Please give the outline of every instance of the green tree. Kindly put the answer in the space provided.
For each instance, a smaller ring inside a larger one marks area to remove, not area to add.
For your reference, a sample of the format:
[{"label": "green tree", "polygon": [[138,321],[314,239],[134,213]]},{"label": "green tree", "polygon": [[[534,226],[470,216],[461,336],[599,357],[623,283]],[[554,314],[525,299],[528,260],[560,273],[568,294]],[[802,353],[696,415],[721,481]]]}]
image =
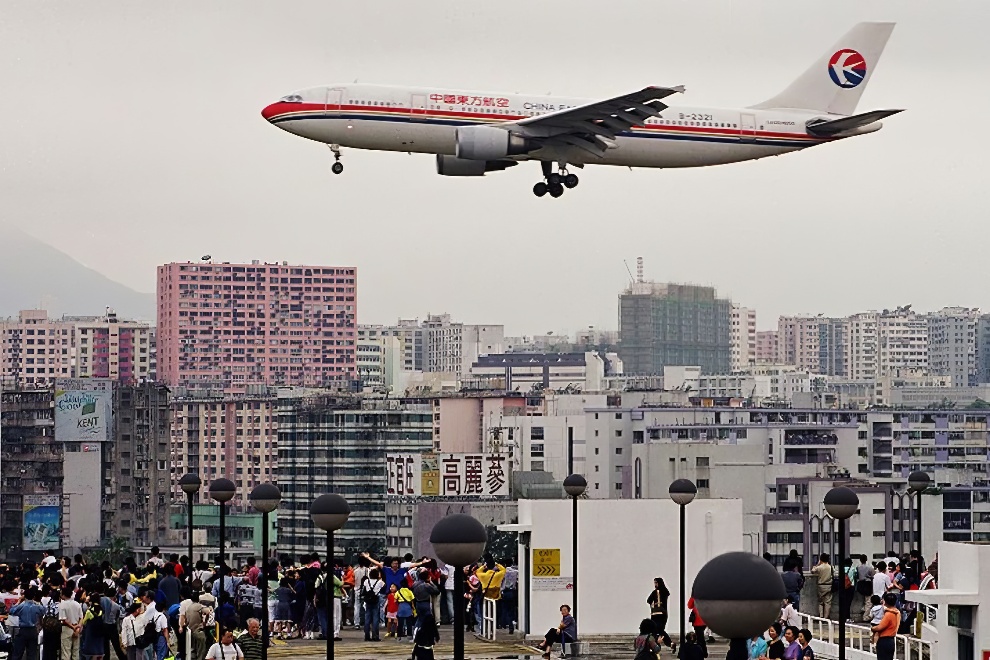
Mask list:
[{"label": "green tree", "polygon": [[134,554],[132,548],[128,539],[120,536],[114,536],[108,539],[105,539],[101,545],[88,549],[85,553],[91,562],[96,563],[100,563],[103,561],[109,561],[111,566],[118,567],[122,566],[125,559]]}]

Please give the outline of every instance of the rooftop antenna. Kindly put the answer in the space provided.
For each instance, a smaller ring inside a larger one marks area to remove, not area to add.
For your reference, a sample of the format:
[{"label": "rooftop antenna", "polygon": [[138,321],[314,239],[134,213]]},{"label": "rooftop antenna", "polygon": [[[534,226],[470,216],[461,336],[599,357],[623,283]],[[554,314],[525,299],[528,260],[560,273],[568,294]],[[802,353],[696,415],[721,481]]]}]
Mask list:
[{"label": "rooftop antenna", "polygon": [[637,257],[637,283],[644,283],[644,264],[643,257]]}]

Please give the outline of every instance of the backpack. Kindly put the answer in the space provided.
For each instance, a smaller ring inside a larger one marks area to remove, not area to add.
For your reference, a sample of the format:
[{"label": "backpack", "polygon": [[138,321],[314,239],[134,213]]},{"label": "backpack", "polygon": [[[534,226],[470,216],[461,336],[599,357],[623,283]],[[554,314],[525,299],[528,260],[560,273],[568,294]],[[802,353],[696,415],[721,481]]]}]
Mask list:
[{"label": "backpack", "polygon": [[51,633],[54,632],[59,632],[62,626],[57,614],[57,607],[53,607],[54,602],[50,601],[46,611],[41,620],[41,627],[43,631]]},{"label": "backpack", "polygon": [[322,575],[316,582],[314,586],[314,604],[316,607],[323,608],[327,606],[327,590],[328,584],[326,578]]},{"label": "backpack", "polygon": [[372,581],[367,577],[362,580],[362,600],[365,605],[369,607],[377,607],[379,600],[378,594],[375,593],[373,587],[367,587]]},{"label": "backpack", "polygon": [[144,649],[154,645],[157,641],[159,634],[156,627],[157,615],[149,620],[146,624],[144,630],[140,636],[136,636],[135,641],[135,645],[140,649]]}]

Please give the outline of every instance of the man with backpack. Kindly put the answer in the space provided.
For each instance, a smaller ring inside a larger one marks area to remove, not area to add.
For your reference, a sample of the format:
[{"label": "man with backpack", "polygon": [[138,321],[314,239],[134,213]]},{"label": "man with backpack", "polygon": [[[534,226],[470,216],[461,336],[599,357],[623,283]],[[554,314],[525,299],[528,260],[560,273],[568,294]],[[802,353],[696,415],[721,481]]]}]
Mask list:
[{"label": "man with backpack", "polygon": [[163,660],[169,653],[168,636],[168,625],[166,615],[158,610],[151,591],[146,589],[138,595],[145,607],[145,611],[141,618],[138,628],[140,635],[135,646],[144,651],[147,660]]},{"label": "man with backpack", "polygon": [[372,568],[362,585],[360,595],[365,607],[364,628],[364,641],[380,641],[379,627],[380,619],[380,596],[384,593],[385,587],[384,583],[380,578],[379,568]]}]

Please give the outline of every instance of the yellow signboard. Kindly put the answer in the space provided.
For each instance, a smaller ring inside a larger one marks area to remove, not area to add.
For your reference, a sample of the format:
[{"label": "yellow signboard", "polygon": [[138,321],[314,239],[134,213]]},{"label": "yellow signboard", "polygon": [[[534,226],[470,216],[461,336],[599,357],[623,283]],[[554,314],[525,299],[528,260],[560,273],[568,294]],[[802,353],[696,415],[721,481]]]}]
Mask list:
[{"label": "yellow signboard", "polygon": [[560,577],[560,548],[546,549],[533,548],[533,577]]}]

